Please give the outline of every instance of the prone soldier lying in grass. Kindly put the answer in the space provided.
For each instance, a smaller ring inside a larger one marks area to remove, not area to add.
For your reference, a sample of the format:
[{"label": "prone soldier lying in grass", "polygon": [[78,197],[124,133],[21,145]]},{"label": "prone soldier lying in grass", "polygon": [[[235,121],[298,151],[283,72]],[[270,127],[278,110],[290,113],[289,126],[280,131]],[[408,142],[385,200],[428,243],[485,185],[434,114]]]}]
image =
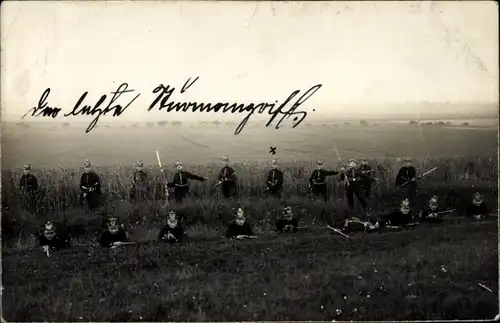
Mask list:
[{"label": "prone soldier lying in grass", "polygon": [[294,233],[298,231],[298,222],[296,218],[295,218],[291,207],[290,206],[286,206],[283,211],[283,213],[281,217],[277,222],[276,226],[276,230],[281,233]]},{"label": "prone soldier lying in grass", "polygon": [[428,207],[421,211],[419,218],[420,222],[428,222],[439,223],[443,221],[443,216],[448,213],[452,212],[454,210],[441,210],[439,207],[438,198],[435,194],[429,201],[428,203]]},{"label": "prone soldier lying in grass", "polygon": [[468,205],[466,209],[466,216],[479,220],[483,219],[487,217],[488,211],[487,206],[483,199],[482,195],[478,192],[476,192],[473,196],[473,197],[472,201],[468,203]]},{"label": "prone soldier lying in grass", "polygon": [[257,237],[253,233],[252,228],[249,222],[247,221],[242,208],[238,208],[236,213],[235,220],[230,223],[227,228],[226,237],[232,239],[238,239],[242,240],[248,238],[253,239]]},{"label": "prone soldier lying in grass", "polygon": [[118,224],[118,218],[112,217],[108,219],[107,229],[102,235],[100,241],[101,246],[113,249],[123,244],[128,243],[128,239],[126,230],[124,228],[123,223],[120,227]]},{"label": "prone soldier lying in grass", "polygon": [[185,234],[184,229],[178,222],[177,215],[175,211],[171,210],[168,215],[167,222],[165,226],[161,230],[159,234],[159,241],[166,241],[172,243],[181,242]]},{"label": "prone soldier lying in grass", "polygon": [[49,221],[45,225],[45,229],[43,234],[39,236],[39,241],[42,248],[45,253],[49,256],[51,252],[62,249],[71,247],[70,246],[69,238],[65,237],[60,234],[56,233],[54,224]]}]

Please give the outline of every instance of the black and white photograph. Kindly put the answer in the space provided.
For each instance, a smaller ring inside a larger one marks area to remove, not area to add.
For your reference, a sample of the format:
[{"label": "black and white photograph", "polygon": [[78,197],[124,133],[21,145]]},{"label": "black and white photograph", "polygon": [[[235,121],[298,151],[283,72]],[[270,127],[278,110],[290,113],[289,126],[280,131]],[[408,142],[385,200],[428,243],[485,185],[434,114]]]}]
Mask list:
[{"label": "black and white photograph", "polygon": [[171,322],[491,320],[499,317],[499,181],[499,55],[498,2],[490,1],[185,1],[3,1],[1,13],[1,277],[1,322]]}]

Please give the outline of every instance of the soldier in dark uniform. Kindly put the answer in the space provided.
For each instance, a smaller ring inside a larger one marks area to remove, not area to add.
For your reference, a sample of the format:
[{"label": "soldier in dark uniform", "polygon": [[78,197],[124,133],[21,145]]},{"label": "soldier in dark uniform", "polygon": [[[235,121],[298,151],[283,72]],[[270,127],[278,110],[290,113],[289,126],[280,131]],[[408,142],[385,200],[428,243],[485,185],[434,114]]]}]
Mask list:
[{"label": "soldier in dark uniform", "polygon": [[443,215],[442,210],[439,210],[439,207],[438,198],[435,194],[429,201],[428,203],[428,207],[424,208],[420,213],[419,220],[422,222],[434,222],[438,223],[443,221]]},{"label": "soldier in dark uniform", "polygon": [[130,191],[130,196],[131,200],[138,202],[142,202],[148,200],[149,194],[147,183],[147,174],[144,170],[143,161],[138,161],[136,165],[136,170],[134,173],[132,181],[132,187]]},{"label": "soldier in dark uniform", "polygon": [[82,205],[85,198],[89,207],[93,211],[98,209],[100,205],[101,189],[101,185],[99,176],[92,170],[92,166],[90,161],[86,159],[84,166],[85,172],[82,174],[80,183],[81,191],[81,201]]},{"label": "soldier in dark uniform", "polygon": [[181,203],[189,194],[189,186],[188,182],[190,179],[194,180],[203,181],[209,178],[203,177],[195,175],[189,172],[183,170],[183,166],[181,162],[176,162],[176,168],[177,170],[174,176],[173,182],[167,183],[167,187],[174,188],[174,196],[177,202]]},{"label": "soldier in dark uniform", "polygon": [[473,196],[472,200],[468,205],[466,209],[466,216],[471,217],[477,220],[485,219],[488,215],[488,211],[487,206],[483,199],[482,195],[478,192],[476,192]]},{"label": "soldier in dark uniform", "polygon": [[272,163],[272,169],[269,171],[266,184],[267,186],[266,190],[271,196],[279,198],[282,196],[283,180],[284,182],[283,174],[278,168],[278,164],[277,160],[273,160]]},{"label": "soldier in dark uniform", "polygon": [[410,207],[410,203],[408,199],[402,201],[399,209],[397,209],[387,214],[383,214],[378,221],[374,224],[368,222],[365,227],[366,231],[370,232],[382,228],[389,226],[394,226],[399,227],[404,226],[410,224],[413,220],[413,215],[412,211]]},{"label": "soldier in dark uniform", "polygon": [[317,169],[313,171],[309,180],[311,193],[315,197],[322,197],[326,202],[327,198],[327,190],[326,177],[339,174],[339,172],[335,171],[328,171],[323,169],[323,161],[318,159],[317,164]]},{"label": "soldier in dark uniform", "polygon": [[233,168],[229,166],[229,158],[225,155],[222,160],[223,167],[222,168],[219,175],[219,180],[216,186],[221,186],[222,193],[225,198],[235,198],[238,196],[237,185],[237,180],[235,172]]},{"label": "soldier in dark uniform", "polygon": [[365,198],[368,202],[370,201],[371,189],[372,185],[375,180],[373,176],[374,175],[373,170],[368,164],[367,159],[363,157],[359,170],[361,171],[362,179],[362,183],[363,189],[365,193]]},{"label": "soldier in dark uniform", "polygon": [[282,216],[277,222],[276,226],[276,230],[279,232],[284,233],[294,233],[298,231],[298,222],[296,218],[295,218],[291,207],[289,206],[288,206],[284,208]]},{"label": "soldier in dark uniform", "polygon": [[369,210],[367,202],[365,198],[364,187],[363,176],[354,159],[350,159],[347,169],[343,169],[340,177],[341,181],[344,181],[344,185],[347,199],[348,201],[349,211],[352,212],[354,208],[354,196],[355,194],[360,203],[366,215],[369,216]]},{"label": "soldier in dark uniform", "polygon": [[31,165],[27,164],[24,167],[24,173],[21,177],[20,182],[20,188],[22,203],[23,207],[30,212],[35,212],[37,208],[37,196],[39,187],[37,177],[31,173]]},{"label": "soldier in dark uniform", "polygon": [[403,198],[407,198],[410,202],[410,205],[414,205],[415,200],[416,196],[417,184],[415,179],[417,175],[416,174],[416,170],[411,164],[411,159],[407,157],[404,161],[404,165],[399,171],[396,177],[396,186],[402,189],[404,194]]},{"label": "soldier in dark uniform", "polygon": [[166,241],[172,243],[181,242],[185,234],[184,229],[178,221],[177,216],[175,211],[171,210],[168,216],[166,225],[162,228],[159,234],[159,241]]},{"label": "soldier in dark uniform", "polygon": [[232,239],[237,239],[242,240],[248,238],[257,238],[253,234],[252,228],[250,224],[246,219],[246,217],[242,208],[238,208],[236,213],[235,220],[229,224],[226,233],[226,237]]},{"label": "soldier in dark uniform", "polygon": [[54,224],[49,221],[45,225],[45,229],[43,234],[39,236],[39,241],[42,248],[45,253],[49,256],[51,252],[62,249],[69,248],[70,246],[69,238],[57,233],[56,232]]},{"label": "soldier in dark uniform", "polygon": [[123,225],[119,226],[117,217],[109,217],[107,225],[107,230],[103,232],[101,236],[100,243],[102,247],[111,248],[115,248],[119,246],[123,243],[128,242],[128,236],[126,231]]}]

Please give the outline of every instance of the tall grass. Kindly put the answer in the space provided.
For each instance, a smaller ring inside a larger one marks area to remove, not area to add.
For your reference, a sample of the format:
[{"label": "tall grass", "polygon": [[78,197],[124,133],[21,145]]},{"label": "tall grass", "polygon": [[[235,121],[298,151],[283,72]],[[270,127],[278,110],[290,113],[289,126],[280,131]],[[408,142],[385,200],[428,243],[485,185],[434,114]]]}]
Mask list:
[{"label": "tall grass", "polygon": [[[157,227],[163,219],[161,174],[157,166],[150,165],[147,169],[151,200],[137,206],[128,200],[134,166],[117,166],[99,167],[95,169],[101,178],[103,193],[103,206],[99,214],[92,214],[79,204],[79,183],[82,170],[73,168],[60,168],[33,170],[41,186],[41,193],[38,201],[39,211],[34,214],[21,209],[21,198],[18,188],[22,170],[2,170],[2,204],[3,208],[2,225],[4,237],[15,236],[17,240],[29,241],[38,231],[43,222],[50,219],[74,227],[98,228],[101,224],[100,216],[105,214],[118,216],[131,225],[147,228],[142,236],[151,236],[151,227]],[[215,164],[205,165],[186,165],[185,169],[193,173],[211,178],[205,182],[191,181],[191,197],[181,205],[172,204],[178,211],[186,225],[199,227],[202,231],[209,227],[221,228],[230,220],[233,208],[242,204],[252,219],[263,228],[271,224],[283,205],[293,205],[299,217],[304,223],[333,222],[343,217],[347,208],[343,188],[337,177],[330,177],[328,181],[330,200],[326,203],[311,200],[307,193],[308,179],[315,166],[313,162],[299,161],[282,162],[281,168],[285,176],[284,199],[265,198],[265,179],[270,165],[254,162],[233,165],[238,176],[239,200],[229,202],[222,199],[219,189],[211,188],[216,182],[220,166]],[[413,162],[419,173],[436,166],[439,168],[420,182],[419,204],[423,204],[430,195],[435,193],[443,195],[444,204],[463,205],[473,191],[481,191],[489,202],[496,205],[497,200],[498,174],[497,157],[462,158],[420,159]],[[395,198],[399,194],[394,184],[396,175],[401,164],[391,159],[368,160],[378,180],[372,189],[372,207],[376,213],[400,203]],[[474,162],[476,179],[465,181],[463,177],[466,166],[470,161]],[[173,177],[174,169],[167,169],[166,176],[170,181]]]}]

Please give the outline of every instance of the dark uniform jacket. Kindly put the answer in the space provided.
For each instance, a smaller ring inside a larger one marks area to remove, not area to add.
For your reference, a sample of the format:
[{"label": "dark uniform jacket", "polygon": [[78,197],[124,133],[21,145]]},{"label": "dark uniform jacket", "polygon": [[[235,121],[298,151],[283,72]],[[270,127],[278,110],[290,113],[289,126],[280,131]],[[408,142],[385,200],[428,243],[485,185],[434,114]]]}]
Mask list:
[{"label": "dark uniform jacket", "polygon": [[322,169],[319,170],[317,169],[312,173],[309,181],[311,185],[326,185],[326,177],[339,174],[337,171],[329,171]]},{"label": "dark uniform jacket", "polygon": [[[164,226],[161,230],[159,234],[159,240],[173,242],[181,242],[184,236],[184,230],[182,226],[178,223],[175,227],[171,228],[168,224]],[[175,239],[168,240],[167,236],[168,236],[169,233],[173,235]]]},{"label": "dark uniform jacket", "polygon": [[67,248],[71,247],[70,246],[69,238],[65,237],[61,236],[63,235],[56,234],[54,238],[49,240],[42,234],[39,238],[40,245],[43,247],[44,246],[48,246],[52,250],[57,250]]},{"label": "dark uniform jacket", "polygon": [[219,176],[219,181],[226,182],[235,182],[237,178],[236,177],[235,172],[233,168],[229,166],[224,166],[221,170]]},{"label": "dark uniform jacket", "polygon": [[342,172],[340,178],[342,181],[346,179],[346,176],[349,183],[350,184],[357,183],[361,183],[363,176],[360,169],[358,168],[349,168],[351,169],[346,169],[345,172]]},{"label": "dark uniform jacket", "polygon": [[486,203],[484,201],[479,205],[477,206],[471,202],[469,206],[467,207],[466,211],[466,215],[469,216],[475,216],[477,215],[486,216],[488,212]]},{"label": "dark uniform jacket", "polygon": [[137,188],[143,188],[146,186],[147,182],[147,174],[143,171],[135,171],[133,178],[134,186]]},{"label": "dark uniform jacket", "polygon": [[31,174],[23,174],[20,180],[20,187],[22,191],[31,192],[35,192],[38,188],[38,182],[37,177]]},{"label": "dark uniform jacket", "polygon": [[283,173],[278,169],[274,169],[269,171],[267,178],[267,187],[271,190],[278,190],[282,188],[284,179],[283,177]]},{"label": "dark uniform jacket", "polygon": [[286,218],[281,218],[277,223],[276,227],[277,231],[284,233],[293,233],[298,231],[298,223],[297,219],[293,218],[290,220],[284,219]]},{"label": "dark uniform jacket", "polygon": [[368,184],[374,181],[373,176],[373,169],[368,165],[361,165],[359,169],[361,173],[362,179],[366,184]]},{"label": "dark uniform jacket", "polygon": [[400,186],[406,182],[411,180],[416,177],[416,169],[412,166],[403,166],[399,171],[396,177],[396,186]]},{"label": "dark uniform jacket", "polygon": [[234,221],[230,223],[227,229],[226,236],[228,238],[234,238],[239,235],[253,235],[253,232],[250,224],[247,220],[243,225],[239,225]]},{"label": "dark uniform jacket", "polygon": [[397,209],[383,216],[380,222],[381,226],[389,225],[394,226],[401,226],[407,224],[411,222],[413,218],[413,216],[411,210],[408,214],[404,214],[398,209]]},{"label": "dark uniform jacket", "polygon": [[124,242],[128,242],[127,236],[125,230],[120,228],[115,234],[113,234],[107,230],[102,234],[100,241],[101,246],[106,247],[110,247],[112,246],[114,242],[119,242],[117,241]]},{"label": "dark uniform jacket", "polygon": [[99,177],[95,172],[92,172],[88,173],[83,173],[81,177],[81,182],[80,184],[82,191],[86,192],[90,192],[90,189],[93,188],[91,192],[96,193],[100,193],[101,186]]},{"label": "dark uniform jacket", "polygon": [[186,171],[179,171],[175,173],[174,178],[172,183],[168,183],[167,186],[170,187],[188,187],[188,180],[190,179],[195,180],[202,181],[206,180],[202,177],[198,176]]}]

